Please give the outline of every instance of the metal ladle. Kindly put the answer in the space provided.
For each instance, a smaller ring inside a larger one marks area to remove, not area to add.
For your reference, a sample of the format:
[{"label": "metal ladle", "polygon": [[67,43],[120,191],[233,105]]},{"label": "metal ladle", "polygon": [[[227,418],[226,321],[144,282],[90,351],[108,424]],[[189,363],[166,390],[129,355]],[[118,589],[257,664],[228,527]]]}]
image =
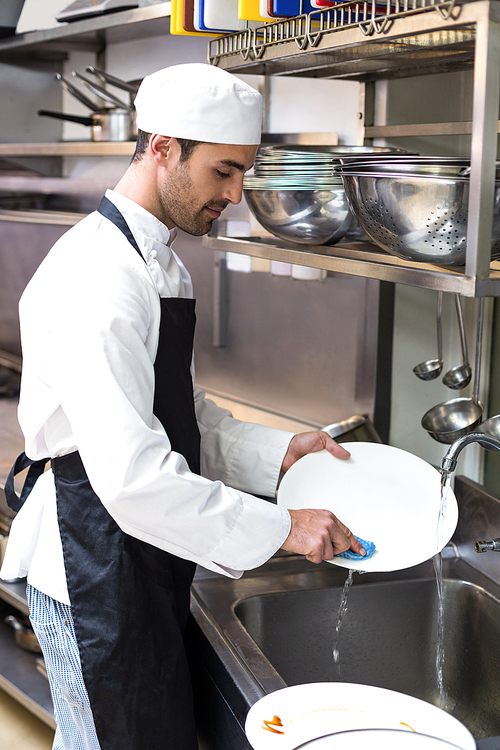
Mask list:
[{"label": "metal ladle", "polygon": [[478,401],[483,321],[484,299],[480,297],[478,312],[474,388],[472,398],[463,397],[444,402],[430,409],[422,418],[421,422],[422,426],[432,438],[441,443],[451,444],[464,435],[474,430],[481,422],[483,411],[483,405]]},{"label": "metal ladle", "polygon": [[462,364],[451,369],[443,376],[442,383],[449,388],[455,390],[459,390],[465,388],[470,382],[472,375],[472,369],[469,363],[462,309],[460,295],[455,293],[455,299],[457,316],[459,328],[462,353]]},{"label": "metal ladle", "polygon": [[[500,440],[500,415],[496,415],[482,422],[480,426],[476,428],[476,432],[491,436],[495,438]],[[485,444],[484,447],[488,447]]]},{"label": "metal ladle", "polygon": [[438,377],[442,371],[443,365],[442,340],[442,323],[441,325],[443,292],[439,290],[438,294],[436,319],[437,329],[437,343],[438,355],[436,359],[431,359],[416,365],[413,369],[414,374],[419,378],[426,381],[432,380]]}]

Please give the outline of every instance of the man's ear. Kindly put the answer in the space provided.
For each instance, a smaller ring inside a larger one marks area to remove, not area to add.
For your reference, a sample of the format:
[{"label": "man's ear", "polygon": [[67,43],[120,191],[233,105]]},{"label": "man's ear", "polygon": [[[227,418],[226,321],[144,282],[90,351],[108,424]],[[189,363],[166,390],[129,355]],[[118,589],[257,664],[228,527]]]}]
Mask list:
[{"label": "man's ear", "polygon": [[149,149],[152,156],[158,166],[167,167],[172,159],[174,158],[173,149],[173,144],[175,140],[173,138],[157,134],[152,134],[149,143]]}]

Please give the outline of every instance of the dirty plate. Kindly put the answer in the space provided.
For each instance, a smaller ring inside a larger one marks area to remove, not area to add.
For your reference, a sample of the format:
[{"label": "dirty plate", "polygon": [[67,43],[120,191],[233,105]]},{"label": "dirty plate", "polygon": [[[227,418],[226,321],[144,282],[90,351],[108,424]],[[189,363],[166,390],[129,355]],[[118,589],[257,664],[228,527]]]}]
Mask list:
[{"label": "dirty plate", "polygon": [[[475,750],[476,746],[473,736],[463,724],[440,708],[419,699],[387,689],[352,683],[326,682],[292,686],[269,694],[254,704],[247,715],[245,726],[247,739],[255,750],[293,750],[302,744],[331,733],[342,732],[358,729],[387,729],[404,730],[442,739],[464,750]],[[353,743],[351,747],[370,747],[370,743],[363,745]]]},{"label": "dirty plate", "polygon": [[299,746],[296,750],[352,750],[357,747],[368,747],[372,750],[457,750],[457,746],[442,739],[404,730],[374,729],[363,729],[331,734],[327,736],[309,741]]},{"label": "dirty plate", "polygon": [[448,485],[445,491],[442,516],[440,520],[441,491],[439,471],[423,460],[403,450],[382,444],[358,442],[345,446],[352,456],[347,460],[335,458],[326,451],[309,454],[295,463],[284,476],[278,491],[278,504],[290,509],[311,508],[323,508],[332,511],[357,537],[374,542],[376,548],[371,558],[356,560],[335,557],[329,562],[347,568],[369,572],[401,570],[418,564],[431,558],[445,546],[453,534],[458,521],[458,507],[454,493]]}]

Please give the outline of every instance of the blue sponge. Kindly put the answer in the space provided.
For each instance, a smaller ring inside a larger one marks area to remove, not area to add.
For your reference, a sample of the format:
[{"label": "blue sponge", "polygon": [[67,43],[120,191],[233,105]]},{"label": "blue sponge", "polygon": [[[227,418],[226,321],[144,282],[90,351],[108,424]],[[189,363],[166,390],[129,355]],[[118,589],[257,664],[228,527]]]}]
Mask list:
[{"label": "blue sponge", "polygon": [[357,539],[367,552],[365,556],[355,553],[351,549],[336,555],[336,557],[348,559],[353,560],[365,560],[370,558],[373,554],[376,548],[373,542],[364,540],[356,536],[355,538]]}]

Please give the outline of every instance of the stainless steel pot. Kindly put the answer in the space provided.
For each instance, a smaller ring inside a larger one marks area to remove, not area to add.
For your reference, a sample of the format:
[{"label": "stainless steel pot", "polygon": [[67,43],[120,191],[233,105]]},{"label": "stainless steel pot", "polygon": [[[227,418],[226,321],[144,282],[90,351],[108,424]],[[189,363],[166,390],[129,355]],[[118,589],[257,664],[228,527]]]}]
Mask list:
[{"label": "stainless steel pot", "polygon": [[133,110],[133,105],[128,102],[128,103],[117,97],[106,89],[92,81],[75,71],[71,71],[71,76],[76,78],[83,82],[92,93],[97,94],[100,98],[116,107]]},{"label": "stainless steel pot", "polygon": [[108,83],[116,87],[126,91],[135,96],[138,90],[140,83],[130,83],[108,73],[98,69],[93,66],[87,66],[86,71],[94,75],[104,83]]},{"label": "stainless steel pot", "polygon": [[15,640],[17,645],[24,650],[34,653],[41,653],[41,649],[37,638],[30,624],[13,615],[9,615],[5,618],[4,622],[12,627],[15,632]]},{"label": "stainless steel pot", "polygon": [[129,109],[109,108],[93,112],[88,116],[79,116],[45,110],[39,110],[37,115],[50,117],[66,121],[78,123],[92,128],[91,136],[93,142],[121,142],[135,140],[137,133],[135,122],[135,113]]}]

